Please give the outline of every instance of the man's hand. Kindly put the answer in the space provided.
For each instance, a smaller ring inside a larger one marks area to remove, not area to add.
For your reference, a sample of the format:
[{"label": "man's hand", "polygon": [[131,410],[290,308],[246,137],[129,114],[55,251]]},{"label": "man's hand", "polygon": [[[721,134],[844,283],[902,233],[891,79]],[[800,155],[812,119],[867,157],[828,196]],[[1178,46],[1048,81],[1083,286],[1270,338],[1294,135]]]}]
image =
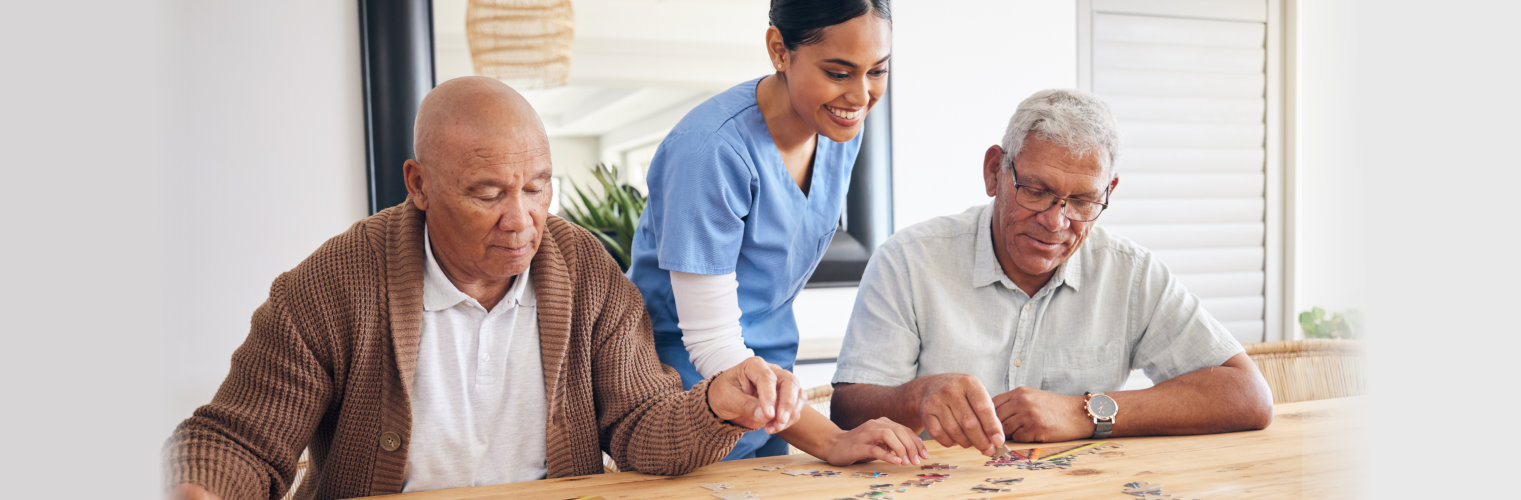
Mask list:
[{"label": "man's hand", "polygon": [[791,426],[802,417],[802,409],[806,403],[801,387],[792,373],[774,364],[766,363],[761,357],[751,357],[715,376],[708,389],[708,402],[710,408],[719,418],[748,429],[765,428],[767,433],[775,434]]},{"label": "man's hand", "polygon": [[917,434],[910,429],[887,418],[876,418],[841,434],[829,448],[825,458],[831,465],[842,466],[875,459],[897,465],[919,464],[930,456]]},{"label": "man's hand", "polygon": [[917,380],[920,385],[920,395],[918,403],[920,421],[935,440],[945,447],[957,446],[977,449],[985,455],[991,456],[997,446],[1004,443],[1004,429],[994,410],[994,405],[982,384],[972,375],[960,373],[948,373],[925,376]]},{"label": "man's hand", "polygon": [[208,491],[198,484],[190,483],[184,483],[179,485],[169,493],[168,499],[173,500],[221,500],[219,496]]},{"label": "man's hand", "polygon": [[1028,387],[1020,386],[1008,392],[997,395],[992,399],[1002,426],[1013,440],[1019,442],[1056,442],[1087,438],[1093,434],[1095,426],[1084,410],[1085,399],[1081,396],[1067,396]]}]

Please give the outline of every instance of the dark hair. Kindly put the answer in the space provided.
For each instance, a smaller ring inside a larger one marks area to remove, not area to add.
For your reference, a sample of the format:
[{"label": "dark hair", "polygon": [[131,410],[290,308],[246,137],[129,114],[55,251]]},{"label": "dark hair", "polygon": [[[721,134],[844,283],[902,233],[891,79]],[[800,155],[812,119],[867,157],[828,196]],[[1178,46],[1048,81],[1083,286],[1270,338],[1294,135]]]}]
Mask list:
[{"label": "dark hair", "polygon": [[796,47],[818,43],[825,28],[840,24],[870,12],[885,20],[891,21],[889,0],[772,0],[769,14],[770,25],[777,28],[787,49],[796,51]]}]

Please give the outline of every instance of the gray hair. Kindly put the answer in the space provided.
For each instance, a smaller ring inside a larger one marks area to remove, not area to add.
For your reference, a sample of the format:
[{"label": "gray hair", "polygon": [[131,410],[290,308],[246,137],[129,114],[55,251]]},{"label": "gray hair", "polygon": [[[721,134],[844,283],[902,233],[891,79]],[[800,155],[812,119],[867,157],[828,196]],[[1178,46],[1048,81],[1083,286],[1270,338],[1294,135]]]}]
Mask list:
[{"label": "gray hair", "polygon": [[1107,153],[1106,169],[1112,169],[1119,144],[1117,124],[1108,106],[1095,95],[1075,89],[1048,89],[1037,92],[1020,103],[1009,123],[1001,145],[1004,155],[1002,160],[1004,168],[1012,169],[1014,160],[1023,149],[1026,138],[1033,132],[1041,139],[1052,142],[1067,149],[1079,157],[1098,152]]}]

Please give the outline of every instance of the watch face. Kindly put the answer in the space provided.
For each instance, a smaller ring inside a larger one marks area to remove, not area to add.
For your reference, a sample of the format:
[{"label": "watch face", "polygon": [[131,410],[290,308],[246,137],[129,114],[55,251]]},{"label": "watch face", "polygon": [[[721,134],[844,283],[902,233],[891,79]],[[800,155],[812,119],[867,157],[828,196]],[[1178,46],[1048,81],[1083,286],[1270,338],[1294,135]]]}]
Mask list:
[{"label": "watch face", "polygon": [[1117,413],[1117,404],[1113,399],[1105,395],[1094,395],[1088,402],[1089,413],[1098,418],[1111,418]]}]

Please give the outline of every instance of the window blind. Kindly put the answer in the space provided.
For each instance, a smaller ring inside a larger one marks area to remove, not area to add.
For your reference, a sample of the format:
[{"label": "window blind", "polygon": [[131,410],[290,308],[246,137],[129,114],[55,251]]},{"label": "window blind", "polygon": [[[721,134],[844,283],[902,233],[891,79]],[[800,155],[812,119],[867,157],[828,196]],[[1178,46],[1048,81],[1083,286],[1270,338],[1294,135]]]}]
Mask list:
[{"label": "window blind", "polygon": [[1207,310],[1218,319],[1243,343],[1264,341],[1266,309],[1267,179],[1267,29],[1266,2],[1118,2],[1097,0],[1091,13],[1091,89],[1110,104],[1119,122],[1122,143],[1117,165],[1121,182],[1099,224],[1154,251],[1190,291],[1200,296]]}]

